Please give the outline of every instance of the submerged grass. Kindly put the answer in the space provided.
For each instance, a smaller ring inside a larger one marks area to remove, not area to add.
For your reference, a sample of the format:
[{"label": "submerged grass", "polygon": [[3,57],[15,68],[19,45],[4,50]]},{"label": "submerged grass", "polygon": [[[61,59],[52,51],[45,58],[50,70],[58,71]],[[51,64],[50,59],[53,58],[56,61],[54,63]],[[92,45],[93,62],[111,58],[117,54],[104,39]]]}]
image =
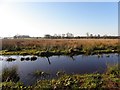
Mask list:
[{"label": "submerged grass", "polygon": [[[10,89],[8,90],[12,89],[10,90],[17,88],[17,89],[32,90],[39,89],[43,89],[54,90],[52,89],[59,90],[77,90],[75,89],[79,90],[84,89],[89,90],[87,89],[91,90],[92,89],[99,90],[103,89],[102,90],[106,89],[109,90],[119,90],[120,88],[120,71],[117,66],[118,65],[110,67],[108,65],[108,67],[105,73],[101,74],[97,73],[89,74],[84,74],[80,75],[82,74],[69,75],[65,74],[56,79],[48,80],[41,80],[37,81],[34,85],[29,86],[25,86],[21,83],[20,82],[16,82],[16,83],[11,81],[7,82],[5,82],[5,81],[0,84],[0,87],[3,87],[3,90],[7,90]],[[37,75],[41,75],[41,72],[39,71],[37,72],[35,72],[35,74],[37,73]]]},{"label": "submerged grass", "polygon": [[44,78],[50,76],[50,73],[38,70],[37,69],[34,73],[33,71],[33,75],[32,73],[33,77],[39,78],[38,77]]}]

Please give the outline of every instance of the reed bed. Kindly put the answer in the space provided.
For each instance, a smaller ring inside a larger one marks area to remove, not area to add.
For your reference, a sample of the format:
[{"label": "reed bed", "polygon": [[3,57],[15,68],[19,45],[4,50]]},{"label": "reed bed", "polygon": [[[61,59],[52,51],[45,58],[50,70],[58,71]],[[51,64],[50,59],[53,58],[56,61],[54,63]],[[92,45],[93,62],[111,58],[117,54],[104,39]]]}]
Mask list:
[{"label": "reed bed", "polygon": [[97,45],[101,45],[114,46],[118,44],[118,39],[3,39],[2,42],[2,47],[3,49],[7,49],[9,47],[15,47],[17,46],[26,48],[28,47],[32,47],[30,48],[35,47],[49,47],[47,46],[51,47],[49,46],[54,47],[56,46],[61,47],[78,47],[82,45],[85,46],[89,47],[92,46]]},{"label": "reed bed", "polygon": [[[89,54],[100,53],[98,52],[103,53],[101,52],[108,53],[108,52],[111,53],[118,52],[118,49],[120,45],[119,44],[118,39],[3,39],[2,42],[2,50],[3,50],[2,54],[7,54],[11,55],[9,54],[21,55],[22,53],[26,53],[32,55],[30,54],[35,54],[40,55],[39,51],[40,52],[46,52],[41,54],[43,55],[44,54],[54,55],[59,54],[59,55],[62,54],[86,54],[84,53]],[[8,52],[5,52],[6,51]]]}]

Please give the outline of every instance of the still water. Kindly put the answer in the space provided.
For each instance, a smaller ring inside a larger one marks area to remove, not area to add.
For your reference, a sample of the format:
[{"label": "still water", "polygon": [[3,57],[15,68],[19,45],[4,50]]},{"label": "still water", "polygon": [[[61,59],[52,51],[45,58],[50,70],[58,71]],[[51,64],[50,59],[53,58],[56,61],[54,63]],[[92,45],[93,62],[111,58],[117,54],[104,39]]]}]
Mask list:
[{"label": "still water", "polygon": [[[48,58],[44,57],[37,57],[37,59],[35,60],[25,60],[21,61],[21,57],[27,58],[25,57],[32,57],[30,56],[13,56],[15,55],[9,56],[0,56],[0,64],[2,68],[0,68],[0,72],[3,68],[8,67],[13,67],[13,66],[17,67],[17,71],[20,77],[20,81],[24,83],[26,85],[30,85],[36,82],[37,80],[42,79],[49,79],[58,77],[56,75],[56,73],[59,71],[63,71],[68,74],[81,74],[90,73],[94,73],[96,72],[101,73],[105,72],[106,69],[108,64],[113,65],[117,64],[118,63],[118,59],[119,55],[117,54],[104,54],[98,57],[98,55],[89,55],[91,56],[80,55],[69,57],[71,56],[53,56]],[[38,70],[43,71],[49,73],[50,73],[49,77],[44,78],[42,77],[34,77],[32,73]],[[17,59],[14,61],[9,61],[5,60],[9,57],[11,57]]]}]

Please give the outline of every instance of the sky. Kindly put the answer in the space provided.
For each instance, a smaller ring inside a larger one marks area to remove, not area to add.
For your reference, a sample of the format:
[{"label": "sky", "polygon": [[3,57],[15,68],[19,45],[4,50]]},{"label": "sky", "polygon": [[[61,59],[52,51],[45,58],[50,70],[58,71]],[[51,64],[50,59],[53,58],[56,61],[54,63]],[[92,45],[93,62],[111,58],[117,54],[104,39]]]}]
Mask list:
[{"label": "sky", "polygon": [[87,32],[90,34],[96,35],[100,34],[101,36],[104,35],[118,35],[118,3],[116,2],[2,2],[4,3],[0,3],[0,37],[11,37],[17,34],[22,35],[28,35],[38,37],[42,37],[46,34],[54,35],[55,34],[60,34],[69,33],[67,32],[74,34],[74,36],[85,36]]}]

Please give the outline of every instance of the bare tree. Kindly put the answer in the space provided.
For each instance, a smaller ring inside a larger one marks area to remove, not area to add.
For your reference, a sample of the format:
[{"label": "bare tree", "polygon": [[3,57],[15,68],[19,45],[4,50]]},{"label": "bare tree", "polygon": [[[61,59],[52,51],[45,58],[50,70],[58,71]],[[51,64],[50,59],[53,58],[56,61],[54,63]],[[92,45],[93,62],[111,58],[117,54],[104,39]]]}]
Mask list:
[{"label": "bare tree", "polygon": [[86,33],[87,37],[89,37],[89,33],[88,32]]},{"label": "bare tree", "polygon": [[62,38],[66,37],[65,36],[65,34],[62,34]]}]

